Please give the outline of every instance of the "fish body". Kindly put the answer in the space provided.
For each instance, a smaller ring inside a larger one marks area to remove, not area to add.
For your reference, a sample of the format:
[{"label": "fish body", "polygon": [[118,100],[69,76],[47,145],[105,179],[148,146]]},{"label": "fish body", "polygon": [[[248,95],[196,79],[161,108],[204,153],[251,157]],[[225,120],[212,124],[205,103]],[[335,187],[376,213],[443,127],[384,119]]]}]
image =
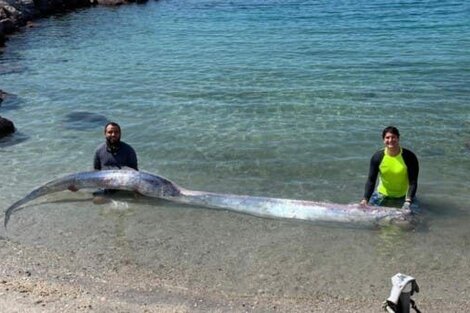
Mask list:
[{"label": "fish body", "polygon": [[396,208],[373,206],[369,206],[363,207],[358,204],[342,204],[301,200],[249,196],[243,195],[223,194],[186,190],[183,189],[181,194],[178,197],[178,202],[183,203],[218,209],[223,209],[252,215],[261,217],[272,218],[291,219],[315,222],[336,223],[340,224],[345,223],[352,225],[363,226],[382,226],[391,224],[396,222],[408,224],[413,214],[411,210],[404,210]]},{"label": "fish body", "polygon": [[108,170],[104,171],[81,172],[68,175],[51,181],[33,190],[23,198],[16,202],[6,209],[4,223],[6,227],[12,213],[19,209],[26,203],[47,194],[68,190],[75,190],[89,188],[115,189],[133,191],[149,197],[160,198],[179,203],[217,209],[221,209],[263,217],[274,218],[292,219],[316,222],[325,222],[346,223],[370,226],[377,226],[389,224],[396,221],[407,223],[412,215],[411,211],[394,208],[371,206],[362,207],[358,204],[340,204],[299,200],[216,193],[201,191],[196,191],[183,188],[163,177],[142,171],[124,170]]}]

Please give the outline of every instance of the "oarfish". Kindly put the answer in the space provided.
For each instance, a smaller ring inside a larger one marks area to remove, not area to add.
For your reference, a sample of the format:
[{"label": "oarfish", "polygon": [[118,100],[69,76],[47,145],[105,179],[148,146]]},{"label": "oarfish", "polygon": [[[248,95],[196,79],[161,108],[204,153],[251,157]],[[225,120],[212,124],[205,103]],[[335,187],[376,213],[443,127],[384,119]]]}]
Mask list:
[{"label": "oarfish", "polygon": [[33,190],[23,198],[16,202],[6,209],[4,223],[6,227],[12,213],[26,203],[44,195],[65,190],[76,190],[86,188],[97,188],[133,191],[145,196],[158,198],[185,204],[210,208],[227,210],[261,217],[289,219],[318,222],[348,223],[369,226],[380,226],[397,222],[402,225],[409,223],[412,219],[413,211],[395,208],[372,206],[363,207],[358,204],[340,204],[289,199],[263,197],[216,193],[190,190],[183,188],[163,177],[142,171],[124,170],[106,170],[104,171],[78,172],[51,181]]}]

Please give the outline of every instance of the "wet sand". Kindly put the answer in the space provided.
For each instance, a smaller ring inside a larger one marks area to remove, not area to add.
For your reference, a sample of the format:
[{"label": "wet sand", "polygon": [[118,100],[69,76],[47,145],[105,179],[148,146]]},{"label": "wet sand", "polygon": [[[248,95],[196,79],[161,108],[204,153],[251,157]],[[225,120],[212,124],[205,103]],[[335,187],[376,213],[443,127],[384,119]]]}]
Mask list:
[{"label": "wet sand", "polygon": [[[161,278],[131,264],[123,263],[104,272],[93,272],[79,267],[73,255],[60,254],[42,247],[30,247],[2,239],[0,243],[2,261],[0,267],[2,277],[0,281],[0,312],[173,312],[360,312],[377,312],[376,304],[371,301],[322,297],[308,298],[278,298],[266,296],[241,296],[226,294],[219,294],[199,289],[187,288],[177,272],[170,278]],[[367,306],[371,310],[363,310]]]},{"label": "wet sand", "polygon": [[[381,312],[381,299],[357,299],[321,296],[303,298],[281,297],[224,295],[197,289],[186,288],[176,273],[172,280],[161,279],[130,264],[125,264],[103,273],[90,273],[76,267],[73,256],[58,254],[42,248],[24,246],[20,244],[2,240],[0,244],[2,259],[0,267],[1,276],[0,283],[0,311],[5,313],[22,312],[182,312]],[[418,304],[422,312],[467,312],[470,302],[464,299],[459,303],[446,303],[445,299],[439,300],[420,300]]]},{"label": "wet sand", "polygon": [[[309,231],[306,236],[320,236],[324,232],[326,240],[335,238],[347,245],[346,238],[354,236],[352,232],[341,237],[337,229],[298,226],[298,225],[220,212],[214,216],[213,210],[189,210],[175,215],[175,208],[159,210],[143,205],[138,212],[127,209],[116,212],[103,208],[93,211],[75,210],[48,210],[37,215],[43,208],[28,208],[28,214],[16,214],[7,239],[3,229],[0,236],[0,312],[231,312],[382,312],[381,307],[391,288],[390,277],[384,277],[372,286],[362,273],[356,272],[347,277],[340,270],[336,281],[330,272],[322,272],[322,263],[317,273],[315,268],[305,275],[300,255],[286,261],[278,251],[298,249],[298,243],[291,243],[292,249],[281,239],[297,237],[305,243],[302,233]],[[451,300],[426,294],[432,284],[439,284],[439,278],[420,277],[419,281],[423,292],[414,297],[422,312],[469,312],[470,300],[458,289],[445,291],[454,295]],[[351,283],[351,278],[357,278],[357,289],[340,290],[344,284]],[[245,258],[253,258],[255,253],[267,262],[256,260],[247,265]],[[68,225],[64,221],[76,219]],[[231,232],[241,230],[236,236]],[[158,219],[167,222],[157,224]],[[305,245],[309,249],[316,247]]]}]

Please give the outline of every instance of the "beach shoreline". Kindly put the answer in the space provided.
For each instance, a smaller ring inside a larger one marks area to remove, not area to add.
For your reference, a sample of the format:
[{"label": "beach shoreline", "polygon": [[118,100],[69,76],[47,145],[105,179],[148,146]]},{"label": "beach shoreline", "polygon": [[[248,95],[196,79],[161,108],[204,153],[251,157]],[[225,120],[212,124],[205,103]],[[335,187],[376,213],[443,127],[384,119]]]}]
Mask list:
[{"label": "beach shoreline", "polygon": [[26,0],[0,0],[0,47],[4,46],[7,41],[9,36],[27,27],[34,27],[34,21],[56,14],[63,14],[81,8],[89,8],[97,5],[114,6],[133,3],[144,3],[149,0],[72,0],[68,1],[60,0],[40,0],[36,1]]},{"label": "beach shoreline", "polygon": [[[172,271],[172,277],[160,277],[128,260],[115,263],[113,267],[104,271],[82,268],[72,253],[57,252],[45,247],[31,246],[3,238],[0,242],[0,255],[2,259],[0,266],[0,311],[5,313],[22,312],[173,312],[346,312],[380,312],[382,300],[372,298],[353,298],[319,294],[300,298],[271,296],[266,294],[258,295],[224,294],[198,288],[185,286],[187,278],[176,271]],[[460,303],[448,303],[443,299],[423,299],[418,295],[415,299],[419,308],[424,312],[466,312],[470,306],[470,302],[464,298]]]}]

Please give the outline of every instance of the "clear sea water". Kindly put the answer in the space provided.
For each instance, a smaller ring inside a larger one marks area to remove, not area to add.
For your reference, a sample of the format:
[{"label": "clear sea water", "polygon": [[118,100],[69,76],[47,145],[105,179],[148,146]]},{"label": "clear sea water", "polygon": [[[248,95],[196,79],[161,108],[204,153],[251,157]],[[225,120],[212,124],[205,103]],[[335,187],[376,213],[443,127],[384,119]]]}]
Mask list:
[{"label": "clear sea water", "polygon": [[87,193],[51,195],[48,200],[13,215],[8,236],[26,244],[43,245],[60,252],[72,250],[91,268],[107,267],[107,262],[92,257],[99,252],[113,259],[125,258],[161,276],[170,275],[169,266],[185,277],[178,285],[212,289],[215,293],[297,297],[325,294],[352,297],[372,294],[378,298],[389,296],[390,277],[399,271],[418,278],[424,298],[456,300],[469,292],[470,158],[470,3],[465,1],[358,1],[164,0],[145,4],[86,9],[37,21],[35,26],[12,36],[0,56],[0,88],[19,97],[2,103],[0,114],[14,121],[18,131],[15,137],[0,141],[0,202],[3,209],[40,184],[67,173],[91,169],[94,150],[103,140],[101,122],[67,121],[72,112],[90,112],[121,123],[124,140],[136,148],[141,169],[165,176],[187,189],[346,203],[360,201],[371,155],[382,146],[380,134],[384,126],[395,125],[400,129],[402,146],[412,149],[419,157],[421,168],[418,194],[426,221],[414,232],[333,227],[266,219],[146,200],[122,199],[111,205],[93,206]]}]

